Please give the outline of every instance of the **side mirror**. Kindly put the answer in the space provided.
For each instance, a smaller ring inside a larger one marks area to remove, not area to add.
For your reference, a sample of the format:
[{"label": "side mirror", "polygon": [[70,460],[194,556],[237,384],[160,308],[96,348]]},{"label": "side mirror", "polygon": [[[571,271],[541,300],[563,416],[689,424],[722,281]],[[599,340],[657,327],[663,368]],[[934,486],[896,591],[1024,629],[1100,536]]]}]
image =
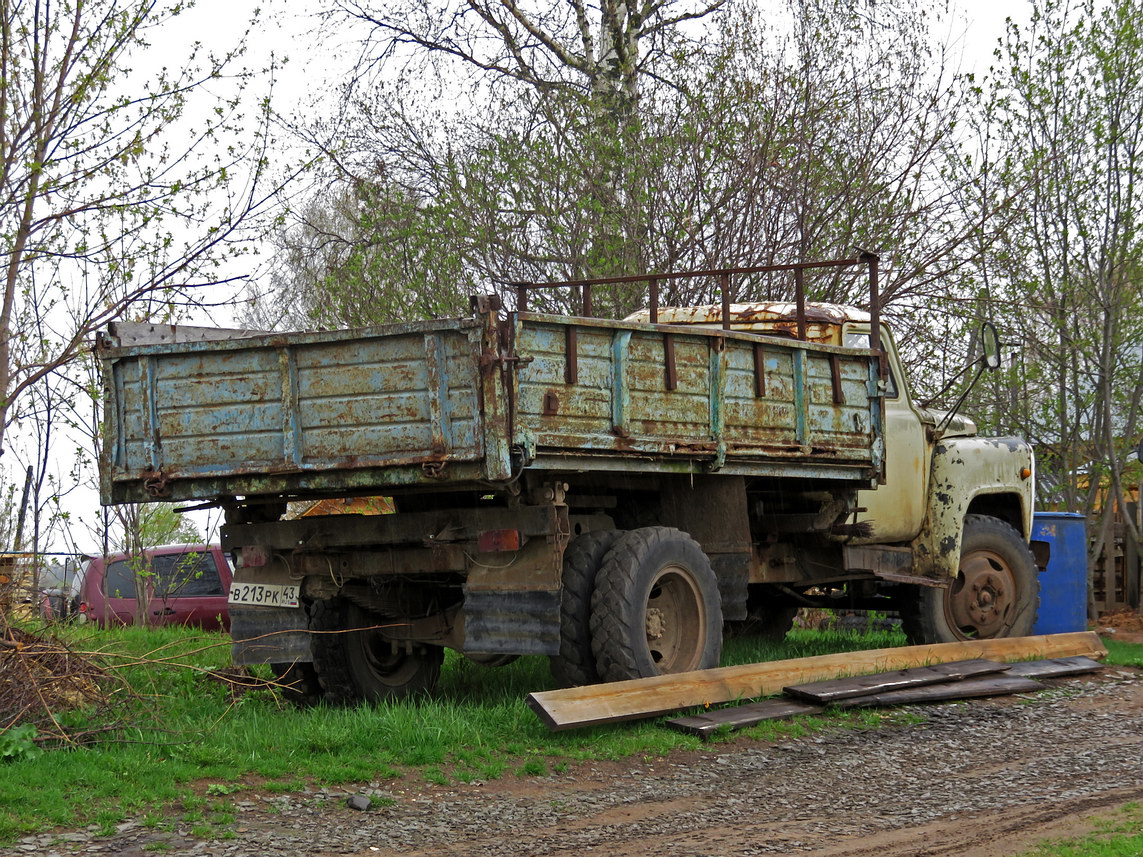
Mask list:
[{"label": "side mirror", "polygon": [[941,397],[957,382],[976,367],[975,375],[964,388],[951,407],[935,428],[938,436],[956,413],[973,387],[982,375],[985,368],[995,370],[1001,366],[1001,347],[998,333],[993,323],[985,320],[980,328],[981,357],[973,361],[947,383],[940,393],[923,403],[922,407],[928,407],[932,402]]},{"label": "side mirror", "polygon": [[1001,351],[999,337],[995,327],[990,321],[984,321],[981,328],[981,339],[984,365],[988,368],[994,370],[999,368],[1001,364]]}]

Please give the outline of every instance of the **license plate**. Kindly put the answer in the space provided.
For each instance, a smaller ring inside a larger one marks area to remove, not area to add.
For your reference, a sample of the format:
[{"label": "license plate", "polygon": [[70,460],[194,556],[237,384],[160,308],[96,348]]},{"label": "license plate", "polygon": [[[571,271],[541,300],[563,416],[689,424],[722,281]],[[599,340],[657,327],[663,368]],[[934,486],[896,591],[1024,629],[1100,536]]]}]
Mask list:
[{"label": "license plate", "polygon": [[259,606],[286,607],[299,607],[299,588],[297,584],[283,585],[275,584],[237,583],[232,584],[228,599],[228,604]]}]

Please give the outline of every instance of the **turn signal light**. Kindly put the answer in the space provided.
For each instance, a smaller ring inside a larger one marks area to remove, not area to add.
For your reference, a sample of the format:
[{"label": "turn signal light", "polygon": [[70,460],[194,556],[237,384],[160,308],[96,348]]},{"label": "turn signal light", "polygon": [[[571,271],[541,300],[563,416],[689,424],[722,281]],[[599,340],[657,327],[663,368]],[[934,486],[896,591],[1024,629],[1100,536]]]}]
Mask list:
[{"label": "turn signal light", "polygon": [[519,529],[500,529],[485,531],[479,534],[477,540],[477,548],[480,553],[488,553],[520,550],[523,540]]},{"label": "turn signal light", "polygon": [[1028,479],[1032,474],[1032,469],[1028,467],[1023,467],[1020,472],[1021,479]]}]

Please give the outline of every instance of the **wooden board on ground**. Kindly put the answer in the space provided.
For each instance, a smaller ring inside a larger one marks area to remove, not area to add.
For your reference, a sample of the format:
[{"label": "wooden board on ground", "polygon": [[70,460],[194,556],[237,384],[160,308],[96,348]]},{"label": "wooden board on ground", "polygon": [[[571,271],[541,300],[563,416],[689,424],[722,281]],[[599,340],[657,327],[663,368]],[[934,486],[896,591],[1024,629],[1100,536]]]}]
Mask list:
[{"label": "wooden board on ground", "polygon": [[1010,664],[1009,674],[1031,678],[1053,678],[1095,672],[1103,668],[1101,663],[1088,657],[1078,656],[1076,657],[1060,658]]},{"label": "wooden board on ground", "polygon": [[1107,653],[1095,632],[1075,632],[1071,633],[878,649],[706,670],[529,694],[527,703],[550,729],[559,730],[648,717],[692,707],[774,695],[786,686],[841,677],[930,665],[973,658],[985,658],[1005,662],[1076,656],[1105,657]]},{"label": "wooden board on ground", "polygon": [[782,690],[788,695],[822,705],[839,700],[919,686],[959,681],[977,676],[1006,671],[1008,666],[995,661],[984,659],[971,659],[932,666],[914,667],[895,671],[862,676],[853,676],[808,684],[788,686]]},{"label": "wooden board on ground", "polygon": [[1003,674],[994,674],[942,684],[935,684],[840,700],[832,704],[832,708],[878,707],[995,696],[1042,690],[1046,685],[1026,677]]},{"label": "wooden board on ground", "polygon": [[760,702],[706,712],[700,715],[677,718],[666,722],[667,727],[706,739],[726,729],[735,730],[755,725],[766,720],[779,719],[797,715],[820,713],[825,709],[821,706],[790,699],[769,699]]}]

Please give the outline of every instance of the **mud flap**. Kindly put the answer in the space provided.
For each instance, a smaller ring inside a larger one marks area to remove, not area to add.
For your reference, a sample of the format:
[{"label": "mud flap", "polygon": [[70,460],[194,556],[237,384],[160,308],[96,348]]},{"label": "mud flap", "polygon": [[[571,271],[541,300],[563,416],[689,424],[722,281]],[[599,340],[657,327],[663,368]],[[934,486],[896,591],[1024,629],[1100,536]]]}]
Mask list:
[{"label": "mud flap", "polygon": [[465,628],[464,652],[489,654],[556,655],[560,651],[560,591],[545,591],[467,590],[464,604]]},{"label": "mud flap", "polygon": [[239,665],[274,663],[312,662],[313,658],[311,648],[307,614],[304,608],[266,607],[243,607],[231,605],[230,610],[233,664]]}]

